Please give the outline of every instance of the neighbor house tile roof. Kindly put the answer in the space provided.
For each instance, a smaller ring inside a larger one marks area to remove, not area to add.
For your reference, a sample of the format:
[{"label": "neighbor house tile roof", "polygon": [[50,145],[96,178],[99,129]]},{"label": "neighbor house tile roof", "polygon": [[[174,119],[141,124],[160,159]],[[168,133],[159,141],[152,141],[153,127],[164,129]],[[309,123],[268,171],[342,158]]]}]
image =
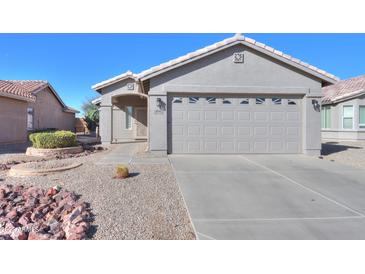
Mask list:
[{"label": "neighbor house tile roof", "polygon": [[48,81],[34,80],[0,80],[0,92],[15,96],[22,97],[26,99],[35,100],[36,98],[33,92],[36,91],[45,86],[48,85]]},{"label": "neighbor house tile roof", "polygon": [[337,82],[337,83],[323,88],[323,93],[322,104],[328,104],[343,101],[347,99],[352,98],[365,93],[365,75],[360,76]]},{"label": "neighbor house tile roof", "polygon": [[98,90],[126,78],[135,78],[136,80],[141,79],[143,80],[148,79],[151,75],[171,68],[182,63],[188,62],[203,55],[207,55],[232,44],[244,44],[250,47],[262,50],[265,54],[271,54],[277,58],[296,65],[300,68],[305,69],[309,72],[316,73],[328,81],[334,83],[339,80],[339,78],[327,72],[293,57],[257,41],[239,34],[237,35],[200,49],[177,58],[145,70],[138,74],[135,74],[129,71],[122,74],[99,83],[92,86],[93,89]]},{"label": "neighbor house tile roof", "polygon": [[16,97],[20,99],[23,98],[27,100],[35,101],[36,99],[35,93],[48,86],[52,92],[57,99],[63,107],[65,112],[79,113],[79,111],[66,105],[62,100],[54,89],[48,81],[40,80],[0,80],[0,97],[3,92],[3,94],[12,96]]}]

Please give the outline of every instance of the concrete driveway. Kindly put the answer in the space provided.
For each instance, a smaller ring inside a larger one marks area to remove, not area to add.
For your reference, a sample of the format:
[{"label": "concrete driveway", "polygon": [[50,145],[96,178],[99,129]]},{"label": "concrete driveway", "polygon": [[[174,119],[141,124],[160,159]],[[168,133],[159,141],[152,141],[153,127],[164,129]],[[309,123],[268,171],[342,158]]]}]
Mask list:
[{"label": "concrete driveway", "polygon": [[351,167],[302,155],[170,155],[170,159],[198,235],[199,239],[365,239],[365,171]]}]

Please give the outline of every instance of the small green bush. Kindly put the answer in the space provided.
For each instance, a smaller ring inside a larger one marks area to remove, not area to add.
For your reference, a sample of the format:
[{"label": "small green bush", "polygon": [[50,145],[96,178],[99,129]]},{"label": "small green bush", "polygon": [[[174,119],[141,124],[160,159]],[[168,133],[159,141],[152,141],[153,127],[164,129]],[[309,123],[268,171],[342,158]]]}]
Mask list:
[{"label": "small green bush", "polygon": [[78,145],[77,140],[76,134],[70,131],[56,131],[54,132],[43,132],[30,134],[29,138],[34,148],[41,148],[50,149],[54,148],[73,147]]}]

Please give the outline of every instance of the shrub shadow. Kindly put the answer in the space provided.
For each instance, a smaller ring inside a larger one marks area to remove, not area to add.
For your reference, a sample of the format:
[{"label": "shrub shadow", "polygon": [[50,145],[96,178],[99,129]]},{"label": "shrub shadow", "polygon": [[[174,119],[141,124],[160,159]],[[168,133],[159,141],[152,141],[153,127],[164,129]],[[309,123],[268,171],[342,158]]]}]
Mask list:
[{"label": "shrub shadow", "polygon": [[363,147],[357,146],[342,145],[337,142],[328,142],[322,144],[321,155],[325,156],[340,152],[345,151],[349,149],[363,149]]}]

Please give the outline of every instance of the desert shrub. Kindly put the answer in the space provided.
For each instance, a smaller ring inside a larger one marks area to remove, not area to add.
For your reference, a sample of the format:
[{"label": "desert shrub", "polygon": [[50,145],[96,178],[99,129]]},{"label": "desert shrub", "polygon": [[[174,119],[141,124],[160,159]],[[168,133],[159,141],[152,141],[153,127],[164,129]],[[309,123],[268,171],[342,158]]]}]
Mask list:
[{"label": "desert shrub", "polygon": [[116,175],[115,177],[120,179],[127,178],[129,175],[129,171],[127,167],[123,165],[118,165],[116,168]]},{"label": "desert shrub", "polygon": [[77,140],[76,134],[72,132],[68,131],[56,131],[54,132],[46,132],[36,133],[30,134],[29,138],[34,148],[41,148],[50,149],[54,148],[73,147],[78,145]]}]

